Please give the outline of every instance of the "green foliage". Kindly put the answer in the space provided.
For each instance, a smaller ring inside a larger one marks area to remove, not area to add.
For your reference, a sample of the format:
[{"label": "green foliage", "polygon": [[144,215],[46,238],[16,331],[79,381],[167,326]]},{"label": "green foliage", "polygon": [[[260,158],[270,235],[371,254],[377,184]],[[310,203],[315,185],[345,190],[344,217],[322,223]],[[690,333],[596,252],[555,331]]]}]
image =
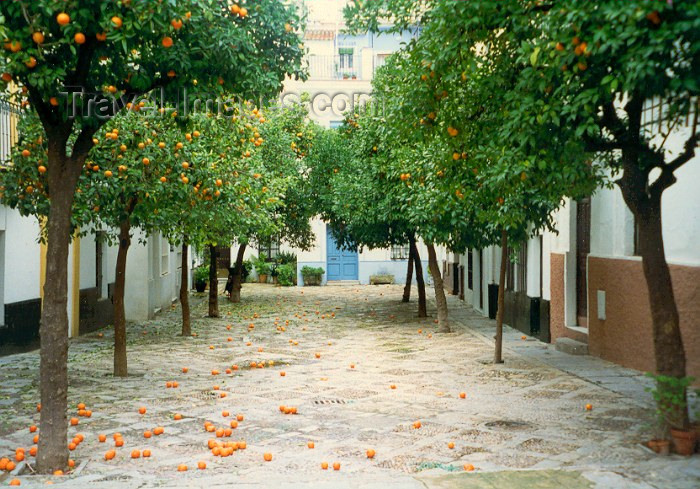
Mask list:
[{"label": "green foliage", "polygon": [[277,267],[278,279],[278,283],[283,286],[292,286],[294,283],[294,278],[296,274],[296,268],[289,264],[282,264]]},{"label": "green foliage", "polygon": [[201,265],[195,268],[193,273],[194,277],[194,281],[198,283],[205,282],[209,280],[209,265]]},{"label": "green foliage", "polygon": [[[82,84],[88,90],[104,90],[114,86],[122,108],[133,94],[146,93],[156,86],[164,86],[171,95],[181,88],[216,94],[233,93],[248,97],[270,96],[277,94],[286,73],[303,78],[301,67],[302,49],[298,33],[285,25],[296,26],[300,20],[294,9],[276,0],[257,0],[249,5],[248,14],[244,17],[229,10],[227,2],[219,0],[160,2],[137,0],[121,2],[105,2],[101,0],[86,0],[58,3],[52,0],[1,2],[0,11],[4,19],[3,36],[20,49],[8,51],[0,63],[0,69],[22,85],[29,87],[29,99],[46,122],[64,120],[69,108],[58,87]],[[77,126],[96,126],[101,123],[97,118],[80,115]],[[60,25],[56,16],[62,12],[69,15],[69,24]],[[45,40],[38,44],[31,37],[36,32],[41,32]],[[79,33],[84,34],[85,42],[79,45],[74,36]],[[173,45],[166,48],[162,41],[168,36]],[[49,103],[51,96],[60,99],[56,106]],[[88,100],[78,100],[78,108],[83,109]],[[176,28],[172,22],[182,22],[182,27]]]},{"label": "green foliage", "polygon": [[685,428],[684,424],[684,415],[687,411],[687,391],[695,379],[692,377],[686,377],[680,378],[669,376],[647,373],[646,375],[654,380],[656,384],[654,388],[646,388],[645,390],[651,394],[656,404],[656,417],[659,425],[668,426],[672,428]]},{"label": "green foliage", "polygon": [[301,273],[303,277],[316,277],[321,278],[325,271],[322,267],[315,267],[305,266],[301,268]]},{"label": "green foliage", "polygon": [[242,264],[241,277],[241,282],[245,282],[254,267],[253,263],[249,260],[245,260]]},{"label": "green foliage", "polygon": [[253,259],[252,262],[256,271],[257,275],[267,275],[270,273],[271,265],[267,261],[265,254],[261,253],[258,257]]},{"label": "green foliage", "polygon": [[293,252],[289,251],[289,252],[282,251],[278,253],[278,254],[275,260],[278,264],[283,265],[288,265],[286,264],[292,265],[296,268],[297,259],[297,255]]}]

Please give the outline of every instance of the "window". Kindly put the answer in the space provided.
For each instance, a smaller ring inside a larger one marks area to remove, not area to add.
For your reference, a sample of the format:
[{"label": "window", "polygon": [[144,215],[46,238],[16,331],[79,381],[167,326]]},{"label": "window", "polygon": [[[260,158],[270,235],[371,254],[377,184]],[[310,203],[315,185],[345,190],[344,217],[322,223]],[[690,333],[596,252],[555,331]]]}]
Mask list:
[{"label": "window", "polygon": [[339,63],[341,71],[344,70],[353,71],[354,66],[353,61],[354,48],[339,48]]},{"label": "window", "polygon": [[5,102],[0,102],[0,166],[10,163],[11,152],[12,148],[18,141],[17,122],[20,113],[20,109],[17,104]]},{"label": "window", "polygon": [[168,241],[161,236],[160,238],[161,242],[161,275],[165,275],[169,273],[170,248]]},{"label": "window", "polygon": [[408,244],[404,245],[392,245],[391,250],[391,260],[408,260],[410,252],[410,248]]},{"label": "window", "polygon": [[272,237],[265,241],[260,241],[258,245],[258,250],[259,254],[264,254],[266,257],[266,261],[274,261],[279,254],[280,248],[280,244],[279,237]]},{"label": "window", "polygon": [[518,272],[517,289],[520,292],[527,292],[527,243],[523,243],[518,252],[517,261]]},{"label": "window", "polygon": [[473,290],[473,250],[467,249],[467,275],[468,289]]},{"label": "window", "polygon": [[640,248],[640,228],[638,220],[636,216],[634,216],[633,242],[633,255],[640,256],[641,249]]}]

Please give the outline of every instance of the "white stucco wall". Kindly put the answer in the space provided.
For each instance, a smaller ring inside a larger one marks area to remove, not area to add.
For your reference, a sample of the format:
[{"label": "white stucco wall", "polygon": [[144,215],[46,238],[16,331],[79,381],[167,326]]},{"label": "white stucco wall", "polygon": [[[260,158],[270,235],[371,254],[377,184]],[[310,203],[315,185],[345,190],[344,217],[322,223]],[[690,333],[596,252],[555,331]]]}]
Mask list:
[{"label": "white stucco wall", "polygon": [[82,290],[96,287],[96,252],[95,235],[91,233],[79,239],[80,241],[80,289]]},{"label": "white stucco wall", "polygon": [[137,231],[132,239],[132,243],[127,255],[125,301],[125,313],[128,320],[145,320],[149,318],[150,314],[149,307],[150,300],[149,296],[153,292],[149,289],[151,268],[149,261],[149,250],[150,246],[139,243],[139,236],[143,236],[143,232]]},{"label": "white stucco wall", "polygon": [[[696,188],[700,179],[700,156],[696,156],[674,173],[678,181],[665,191],[662,198],[662,230],[667,261],[674,264],[696,266],[700,264],[700,193]],[[634,218],[624,201],[619,187],[615,186],[610,189],[599,189],[594,195],[591,201],[591,254],[604,257],[640,259],[634,256]],[[668,161],[681,151],[689,131],[685,130],[671,135],[666,143]],[[652,181],[657,176],[652,174]]]},{"label": "white stucco wall", "polygon": [[17,302],[34,299],[40,297],[40,246],[38,241],[39,233],[39,225],[37,219],[32,217],[22,217],[17,211],[3,207],[4,221],[4,256],[2,273],[3,287],[3,303],[7,304]]}]

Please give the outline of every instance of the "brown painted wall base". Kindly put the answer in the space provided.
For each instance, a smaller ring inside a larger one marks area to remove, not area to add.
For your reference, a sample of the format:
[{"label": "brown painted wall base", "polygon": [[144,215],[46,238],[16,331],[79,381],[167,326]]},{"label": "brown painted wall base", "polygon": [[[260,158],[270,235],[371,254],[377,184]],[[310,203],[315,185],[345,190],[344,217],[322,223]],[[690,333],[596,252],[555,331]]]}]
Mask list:
[{"label": "brown painted wall base", "polygon": [[[651,312],[641,260],[603,258],[588,256],[588,285],[589,335],[583,335],[564,326],[564,254],[551,254],[551,303],[550,308],[552,341],[559,337],[567,337],[587,342],[591,354],[624,366],[642,371],[655,371],[652,335]],[[680,316],[680,325],[686,354],[688,375],[700,379],[700,267],[670,265],[675,297]],[[606,291],[606,320],[597,320],[597,290]]]},{"label": "brown painted wall base", "polygon": [[[633,260],[601,258],[590,256],[588,262],[589,350],[593,354],[639,370],[655,371],[652,335],[651,310],[641,261]],[[700,379],[700,267],[670,265],[675,298],[679,311],[681,332],[686,354],[688,375]],[[597,290],[606,290],[606,320],[597,320]]]}]

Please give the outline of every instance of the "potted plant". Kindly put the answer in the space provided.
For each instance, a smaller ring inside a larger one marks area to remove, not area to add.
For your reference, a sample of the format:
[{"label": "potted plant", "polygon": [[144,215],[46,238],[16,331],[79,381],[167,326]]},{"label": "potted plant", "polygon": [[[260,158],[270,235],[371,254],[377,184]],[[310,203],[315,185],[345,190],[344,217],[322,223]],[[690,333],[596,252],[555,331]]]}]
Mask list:
[{"label": "potted plant", "polygon": [[272,278],[272,282],[276,285],[278,282],[278,275],[279,273],[278,268],[278,264],[274,263],[270,265],[270,269],[269,274]]},{"label": "potted plant", "polygon": [[677,378],[669,376],[647,374],[655,380],[655,388],[646,388],[652,395],[657,407],[658,416],[663,419],[664,427],[669,426],[675,452],[681,455],[691,455],[694,451],[696,436],[695,431],[684,424],[685,414],[687,410],[687,391],[694,379],[690,377]]},{"label": "potted plant", "polygon": [[344,74],[343,72],[343,79],[345,80],[349,79],[350,76],[349,73],[345,72]]},{"label": "potted plant", "polygon": [[351,77],[354,81],[355,80],[357,79],[357,75],[353,73]]},{"label": "potted plant", "polygon": [[325,270],[320,267],[316,267],[304,266],[301,270],[304,286],[317,286],[321,284],[321,280]]},{"label": "potted plant", "polygon": [[254,266],[258,276],[258,283],[267,283],[268,275],[270,271],[270,265],[267,263],[265,254],[260,254],[254,261]]},{"label": "potted plant", "polygon": [[196,291],[200,293],[205,291],[209,277],[209,265],[202,265],[195,268],[194,271],[194,282]]},{"label": "potted plant", "polygon": [[652,433],[652,439],[647,442],[646,446],[655,452],[660,455],[670,455],[670,444],[669,433],[666,419],[666,415],[662,410],[657,407],[653,413],[653,418],[650,424],[650,428]]}]

